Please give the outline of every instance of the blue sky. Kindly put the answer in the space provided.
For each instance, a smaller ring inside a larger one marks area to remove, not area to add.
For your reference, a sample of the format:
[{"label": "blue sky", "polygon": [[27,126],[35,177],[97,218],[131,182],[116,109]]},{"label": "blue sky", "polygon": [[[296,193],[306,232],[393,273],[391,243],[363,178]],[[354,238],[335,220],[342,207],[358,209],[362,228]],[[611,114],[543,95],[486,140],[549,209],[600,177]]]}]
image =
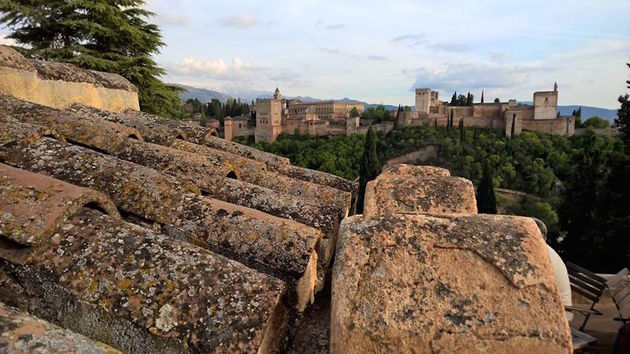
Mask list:
[{"label": "blue sky", "polygon": [[156,60],[167,70],[166,81],[230,92],[253,90],[272,91],[278,85],[284,94],[331,98],[349,97],[375,103],[413,104],[413,87],[429,87],[441,91],[441,99],[448,100],[454,91],[475,93],[476,98],[484,88],[486,98],[531,100],[533,90],[551,90],[555,80],[559,84],[560,104],[576,104],[615,108],[620,94],[630,91],[624,83],[630,76],[630,70],[623,64],[630,61],[630,0],[570,1],[452,1],[334,1],[296,0],[252,1],[150,0],[146,5],[158,15],[152,20],[160,24],[166,45]]}]

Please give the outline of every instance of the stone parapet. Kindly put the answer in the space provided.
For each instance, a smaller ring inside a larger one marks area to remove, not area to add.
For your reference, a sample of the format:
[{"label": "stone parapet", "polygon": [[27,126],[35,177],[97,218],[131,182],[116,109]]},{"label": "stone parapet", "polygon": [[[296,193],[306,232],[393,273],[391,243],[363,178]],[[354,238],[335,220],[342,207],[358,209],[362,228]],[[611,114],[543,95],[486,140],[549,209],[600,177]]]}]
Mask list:
[{"label": "stone parapet", "polygon": [[387,215],[375,217],[353,216],[342,223],[333,274],[331,337],[331,353],[400,352],[459,352],[474,353],[497,352],[533,353],[571,353],[571,335],[550,263],[546,246],[534,221],[528,218],[478,215],[439,218],[421,215]]},{"label": "stone parapet", "polygon": [[52,107],[61,108],[73,103],[80,103],[113,111],[123,111],[128,109],[139,110],[138,94],[136,87],[120,75],[89,70],[81,69],[73,65],[46,61],[25,59],[22,55],[13,49],[5,46],[0,46],[0,94],[6,94]]},{"label": "stone parapet", "polygon": [[330,339],[330,353],[379,353],[454,352],[477,353],[495,352],[534,353],[572,353],[571,335],[545,243],[535,222],[531,218],[477,214],[471,182],[449,176],[448,170],[398,165],[386,171],[368,186],[366,197],[367,214],[346,218],[341,225],[333,270]]},{"label": "stone parapet", "polygon": [[477,210],[474,186],[470,181],[462,178],[450,176],[448,170],[426,166],[395,165],[378,176],[376,180],[370,181],[366,187],[364,207],[364,215],[369,216],[400,213],[405,214],[415,213],[438,214],[476,214]]}]

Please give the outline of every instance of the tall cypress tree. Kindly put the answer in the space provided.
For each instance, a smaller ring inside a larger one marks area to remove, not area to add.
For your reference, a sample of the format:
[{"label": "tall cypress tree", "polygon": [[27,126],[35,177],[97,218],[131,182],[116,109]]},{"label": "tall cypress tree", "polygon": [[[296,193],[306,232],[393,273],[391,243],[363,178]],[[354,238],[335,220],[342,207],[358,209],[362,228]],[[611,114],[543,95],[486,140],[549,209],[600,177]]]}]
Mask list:
[{"label": "tall cypress tree", "polygon": [[464,123],[463,118],[460,118],[458,125],[459,130],[460,134],[460,143],[464,144],[463,143],[465,140],[465,134]]},{"label": "tall cypress tree", "polygon": [[168,116],[178,116],[181,103],[178,93],[182,90],[176,87],[166,85],[158,79],[164,72],[152,58],[164,44],[158,26],[145,21],[155,15],[144,8],[144,0],[77,0],[73,1],[59,0],[0,0],[0,22],[8,26],[11,32],[8,36],[24,47],[16,48],[29,58],[51,60],[70,63],[83,68],[116,73],[124,77],[138,87],[140,106],[143,111]]},{"label": "tall cypress tree", "polygon": [[453,94],[450,104],[451,105],[456,105],[457,103],[457,95],[456,90]]},{"label": "tall cypress tree", "polygon": [[377,177],[381,169],[376,150],[376,135],[372,127],[370,126],[367,133],[365,141],[363,153],[360,160],[359,169],[359,190],[357,210],[361,214],[363,211],[365,191],[367,183]]},{"label": "tall cypress tree", "polygon": [[483,166],[483,171],[481,179],[479,184],[477,187],[477,191],[476,195],[478,212],[480,213],[493,214],[497,214],[496,198],[492,178],[493,178],[491,168],[489,162],[485,159]]},{"label": "tall cypress tree", "polygon": [[[627,94],[619,96],[618,101],[620,103],[620,107],[617,112],[617,117],[615,120],[615,124],[618,126],[622,136],[627,148],[630,149],[630,95]],[[628,88],[630,88],[630,80],[625,82],[628,84]],[[630,67],[630,62],[627,66]]]},{"label": "tall cypress tree", "polygon": [[481,102],[483,105],[484,101],[484,90],[482,90],[481,98]]}]

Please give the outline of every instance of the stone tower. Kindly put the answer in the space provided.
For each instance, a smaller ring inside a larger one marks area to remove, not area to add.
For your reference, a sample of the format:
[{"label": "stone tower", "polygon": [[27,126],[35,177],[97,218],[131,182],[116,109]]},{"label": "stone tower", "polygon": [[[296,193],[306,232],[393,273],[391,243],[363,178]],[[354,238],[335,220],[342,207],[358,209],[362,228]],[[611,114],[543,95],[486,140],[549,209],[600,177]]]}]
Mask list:
[{"label": "stone tower", "polygon": [[533,96],[534,114],[534,120],[544,120],[555,119],[557,115],[558,96],[557,85],[554,85],[554,91],[543,91],[535,92]]},{"label": "stone tower", "polygon": [[272,143],[282,131],[282,105],[281,94],[278,88],[276,88],[273,98],[269,99],[258,99],[255,104],[256,110],[255,142],[265,142]]},{"label": "stone tower", "polygon": [[431,102],[431,89],[427,88],[416,88],[415,93],[415,108],[416,112],[427,113],[428,115]]}]

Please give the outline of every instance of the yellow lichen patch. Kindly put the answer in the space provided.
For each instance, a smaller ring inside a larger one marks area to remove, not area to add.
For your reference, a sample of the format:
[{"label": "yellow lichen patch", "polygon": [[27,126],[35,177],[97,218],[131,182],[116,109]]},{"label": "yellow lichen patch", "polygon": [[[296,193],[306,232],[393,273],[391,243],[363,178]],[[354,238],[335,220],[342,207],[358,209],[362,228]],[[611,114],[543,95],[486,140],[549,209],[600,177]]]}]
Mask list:
[{"label": "yellow lichen patch", "polygon": [[126,290],[130,288],[133,283],[132,279],[126,278],[124,279],[118,283],[118,287],[121,289]]},{"label": "yellow lichen patch", "polygon": [[187,183],[183,184],[183,189],[186,191],[197,195],[201,195],[201,191],[200,190],[195,184],[190,183]]}]

